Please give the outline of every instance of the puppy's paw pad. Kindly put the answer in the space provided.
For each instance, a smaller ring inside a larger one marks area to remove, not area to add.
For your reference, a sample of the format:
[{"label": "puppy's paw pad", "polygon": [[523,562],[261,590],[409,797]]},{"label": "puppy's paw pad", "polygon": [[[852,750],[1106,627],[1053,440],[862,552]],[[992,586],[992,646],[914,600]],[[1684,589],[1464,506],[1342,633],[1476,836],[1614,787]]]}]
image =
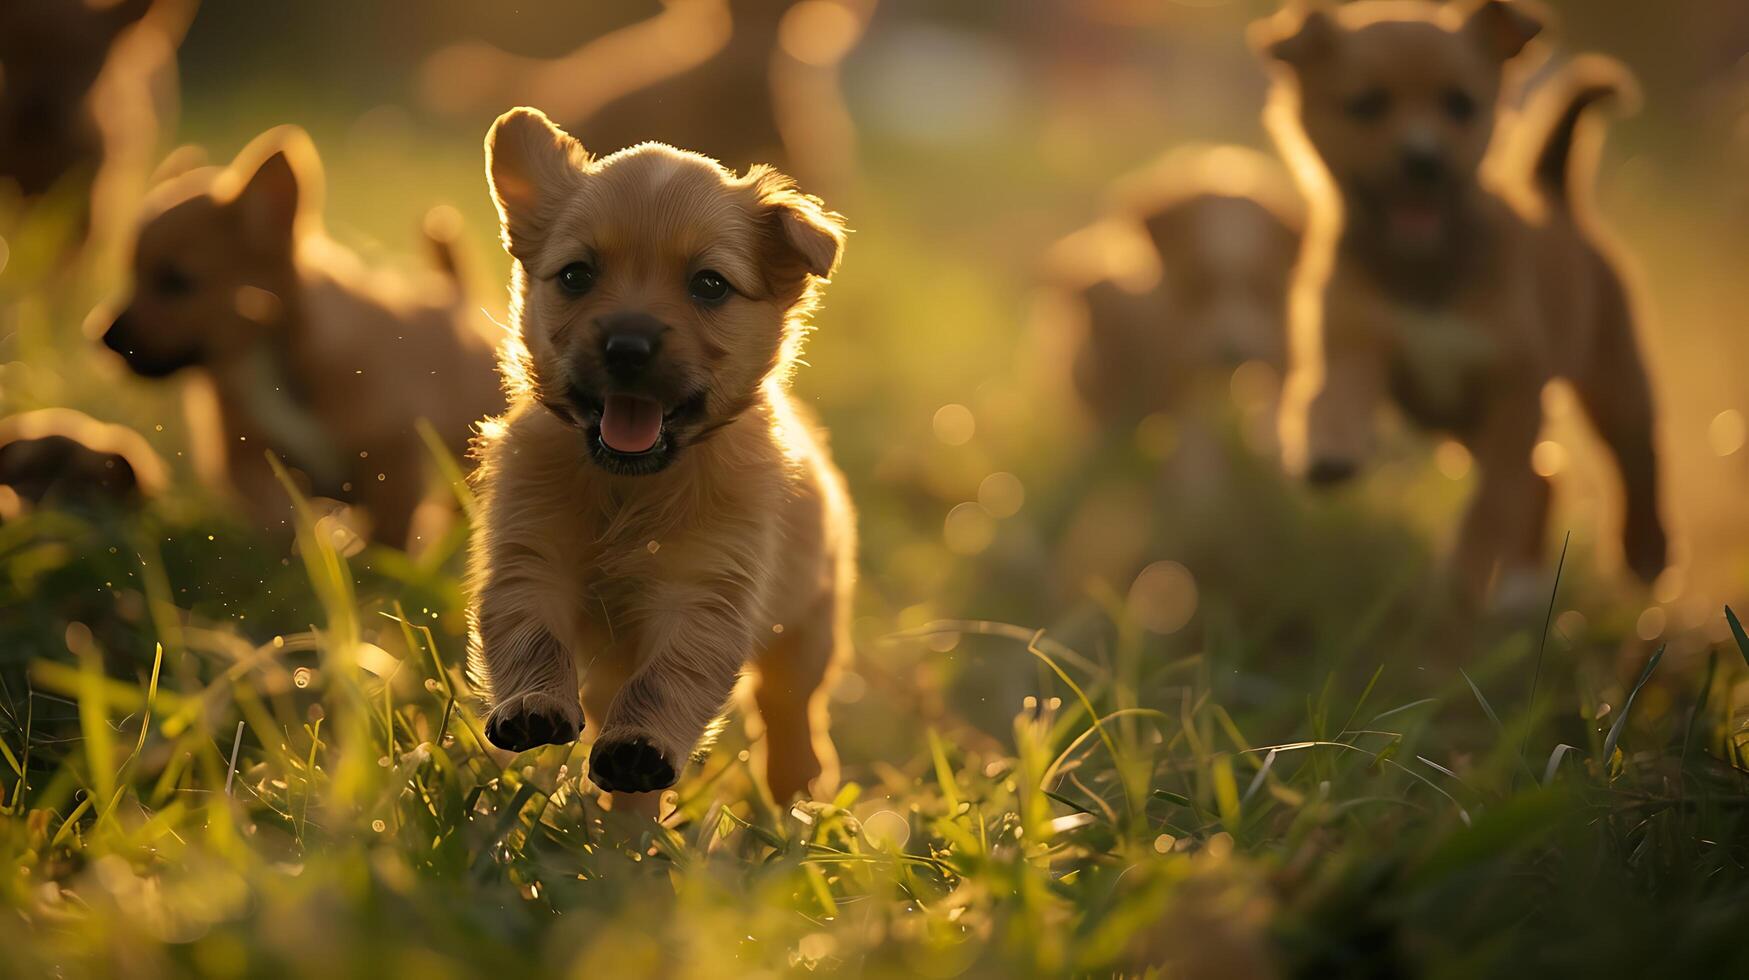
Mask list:
[{"label": "puppy's paw pad", "polygon": [[593,746],[590,757],[590,778],[599,788],[612,792],[648,792],[668,788],[677,781],[677,770],[654,745],[643,738],[634,736],[629,738],[615,737],[599,741]]},{"label": "puppy's paw pad", "polygon": [[530,694],[508,699],[497,706],[488,717],[486,731],[487,739],[501,749],[518,752],[549,744],[565,744],[576,741],[584,726],[580,707],[548,695]]}]

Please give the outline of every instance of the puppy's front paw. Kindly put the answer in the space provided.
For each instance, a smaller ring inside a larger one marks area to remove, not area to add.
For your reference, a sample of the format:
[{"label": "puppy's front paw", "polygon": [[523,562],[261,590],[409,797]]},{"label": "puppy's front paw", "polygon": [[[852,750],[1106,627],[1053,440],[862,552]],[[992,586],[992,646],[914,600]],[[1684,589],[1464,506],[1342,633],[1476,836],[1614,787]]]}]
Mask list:
[{"label": "puppy's front paw", "polygon": [[580,705],[575,698],[565,699],[542,693],[532,692],[512,696],[501,701],[488,716],[486,730],[487,739],[501,749],[518,752],[548,744],[563,744],[574,742],[582,732],[584,721]]},{"label": "puppy's front paw", "polygon": [[626,793],[647,792],[668,788],[677,781],[678,771],[654,745],[641,736],[610,736],[596,742],[590,752],[590,779],[603,790]]}]

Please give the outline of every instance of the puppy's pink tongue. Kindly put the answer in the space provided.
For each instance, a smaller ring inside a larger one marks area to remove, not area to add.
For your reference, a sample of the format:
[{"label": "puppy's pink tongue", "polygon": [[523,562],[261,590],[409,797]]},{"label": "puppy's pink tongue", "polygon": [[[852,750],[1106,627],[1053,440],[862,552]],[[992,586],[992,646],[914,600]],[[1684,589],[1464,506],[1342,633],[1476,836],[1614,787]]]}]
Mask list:
[{"label": "puppy's pink tongue", "polygon": [[609,448],[622,453],[642,453],[652,449],[661,435],[662,425],[662,411],[659,403],[650,399],[621,394],[612,394],[605,398],[600,428],[601,439]]}]

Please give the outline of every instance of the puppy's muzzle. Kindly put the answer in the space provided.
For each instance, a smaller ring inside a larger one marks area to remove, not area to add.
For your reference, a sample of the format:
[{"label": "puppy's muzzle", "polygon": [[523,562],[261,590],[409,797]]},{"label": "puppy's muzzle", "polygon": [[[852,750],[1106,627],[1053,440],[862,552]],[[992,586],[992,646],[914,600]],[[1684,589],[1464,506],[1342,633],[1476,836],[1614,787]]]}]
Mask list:
[{"label": "puppy's muzzle", "polygon": [[650,315],[641,313],[621,313],[602,317],[596,321],[601,335],[602,364],[609,376],[616,382],[628,383],[642,380],[660,353],[666,326]]},{"label": "puppy's muzzle", "polygon": [[1403,149],[1401,156],[1401,168],[1403,177],[1413,185],[1424,187],[1438,185],[1446,179],[1448,170],[1444,157],[1436,150],[1420,146],[1410,146]]},{"label": "puppy's muzzle", "polygon": [[140,340],[141,329],[125,312],[116,318],[103,334],[102,341],[106,347],[120,355],[132,371],[147,378],[162,378],[200,361],[200,352],[196,349],[165,352],[142,347]]}]

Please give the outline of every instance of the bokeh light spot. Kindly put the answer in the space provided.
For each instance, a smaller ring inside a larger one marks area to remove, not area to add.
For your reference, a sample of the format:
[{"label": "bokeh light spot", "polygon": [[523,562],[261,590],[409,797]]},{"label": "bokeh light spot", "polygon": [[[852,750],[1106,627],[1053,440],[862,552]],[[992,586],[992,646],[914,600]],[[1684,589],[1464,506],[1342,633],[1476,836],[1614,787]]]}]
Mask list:
[{"label": "bokeh light spot", "polygon": [[1198,590],[1193,576],[1185,566],[1173,561],[1160,561],[1149,565],[1137,576],[1128,593],[1128,607],[1131,615],[1140,626],[1151,632],[1164,635],[1176,632],[1187,624],[1195,613],[1198,602]]},{"label": "bokeh light spot", "polygon": [[1567,452],[1561,444],[1552,440],[1545,440],[1537,444],[1533,450],[1531,458],[1533,470],[1539,475],[1546,478],[1554,476],[1564,469],[1567,461]]},{"label": "bokeh light spot", "polygon": [[1472,458],[1467,448],[1455,440],[1448,439],[1441,442],[1435,452],[1435,463],[1441,474],[1451,480],[1460,480],[1467,476],[1472,466]]},{"label": "bokeh light spot", "polygon": [[944,538],[947,548],[956,554],[970,556],[982,553],[992,542],[995,532],[994,521],[979,504],[963,503],[954,507],[948,514],[944,524]]},{"label": "bokeh light spot", "polygon": [[977,493],[978,502],[989,515],[998,519],[1009,518],[1018,513],[1023,505],[1025,497],[1024,485],[1013,473],[997,472],[989,475],[980,483]]},{"label": "bokeh light spot", "polygon": [[1728,409],[1717,414],[1710,423],[1708,433],[1709,443],[1715,454],[1722,457],[1732,455],[1742,449],[1749,434],[1743,413],[1735,409]]},{"label": "bokeh light spot", "polygon": [[972,440],[976,430],[976,422],[971,410],[962,404],[953,403],[945,405],[938,409],[933,418],[933,428],[938,439],[944,444],[950,446],[963,446]]}]

